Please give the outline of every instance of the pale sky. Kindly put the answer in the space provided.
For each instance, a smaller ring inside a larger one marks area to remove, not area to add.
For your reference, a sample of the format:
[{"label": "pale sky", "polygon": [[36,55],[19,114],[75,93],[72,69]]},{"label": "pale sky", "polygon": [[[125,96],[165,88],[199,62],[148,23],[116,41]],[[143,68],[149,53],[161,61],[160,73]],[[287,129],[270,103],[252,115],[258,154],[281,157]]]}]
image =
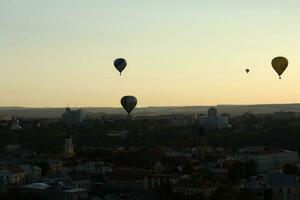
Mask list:
[{"label": "pale sky", "polygon": [[[274,103],[291,103],[300,102],[300,67],[300,0],[120,0],[0,0],[0,106],[119,106],[120,98],[125,95],[135,95],[139,100],[138,106],[189,105],[241,104]],[[290,65],[280,80],[270,65],[272,58],[278,55],[288,57]],[[112,65],[116,57],[124,57],[128,64],[121,77]],[[250,74],[245,74],[245,68],[250,68]]]}]

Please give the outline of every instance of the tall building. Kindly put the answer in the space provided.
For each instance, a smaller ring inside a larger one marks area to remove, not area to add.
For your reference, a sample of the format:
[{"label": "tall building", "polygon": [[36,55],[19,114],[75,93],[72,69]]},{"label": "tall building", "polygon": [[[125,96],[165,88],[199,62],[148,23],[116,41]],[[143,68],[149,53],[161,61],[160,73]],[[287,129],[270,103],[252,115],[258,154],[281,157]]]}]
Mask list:
[{"label": "tall building", "polygon": [[65,158],[70,158],[74,157],[75,153],[74,154],[74,149],[72,137],[70,135],[67,135],[66,139],[65,137],[65,153],[64,151]]},{"label": "tall building", "polygon": [[197,116],[198,124],[200,127],[204,127],[206,131],[207,130],[220,130],[224,128],[228,127],[228,116],[224,114],[222,114],[218,116],[217,110],[213,107],[209,109],[207,115],[201,115],[201,114]]},{"label": "tall building", "polygon": [[208,117],[212,117],[216,118],[217,116],[217,110],[213,107],[212,107],[208,109],[208,114],[207,115]]},{"label": "tall building", "polygon": [[80,124],[82,121],[82,113],[81,109],[75,110],[71,110],[70,108],[66,108],[65,111],[66,112],[62,114],[62,120],[66,125],[71,126],[75,124]]}]

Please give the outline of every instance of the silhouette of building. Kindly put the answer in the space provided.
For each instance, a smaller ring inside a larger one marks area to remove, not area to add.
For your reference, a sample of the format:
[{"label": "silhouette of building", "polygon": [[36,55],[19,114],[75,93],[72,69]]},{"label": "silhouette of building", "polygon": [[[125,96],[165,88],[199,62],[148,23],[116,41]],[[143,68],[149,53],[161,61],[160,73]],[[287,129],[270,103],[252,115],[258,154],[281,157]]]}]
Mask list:
[{"label": "silhouette of building", "polygon": [[204,127],[205,130],[218,130],[228,127],[228,116],[224,114],[222,114],[218,116],[218,113],[216,109],[212,107],[212,108],[209,109],[207,115],[203,115],[199,114],[197,117],[198,123],[200,127]]},{"label": "silhouette of building", "polygon": [[75,125],[76,124],[80,124],[82,121],[82,113],[81,109],[75,110],[71,110],[70,108],[66,108],[65,111],[66,112],[62,114],[62,119],[63,123],[64,123],[69,126]]},{"label": "silhouette of building", "polygon": [[268,173],[267,180],[267,188],[271,189],[271,193],[273,198],[269,198],[269,199],[280,200],[290,200],[299,199],[300,197],[300,182],[298,177],[294,175],[289,175],[283,174],[277,171],[276,171],[269,174]]},{"label": "silhouette of building", "polygon": [[256,164],[256,169],[257,173],[267,173],[271,171],[276,169],[281,168],[287,163],[292,164],[296,164],[298,161],[298,153],[295,151],[291,151],[283,149],[266,147],[260,146],[250,146],[252,147],[248,147],[240,148],[238,154],[235,155],[234,159],[242,162],[251,161],[251,160],[255,162]]},{"label": "silhouette of building", "polygon": [[74,149],[72,137],[68,134],[65,138],[65,150],[64,152],[65,158],[70,158],[74,157],[75,153],[74,154]]},{"label": "silhouette of building", "polygon": [[21,130],[22,129],[21,125],[20,125],[18,120],[16,118],[12,120],[12,123],[10,129],[13,130]]}]

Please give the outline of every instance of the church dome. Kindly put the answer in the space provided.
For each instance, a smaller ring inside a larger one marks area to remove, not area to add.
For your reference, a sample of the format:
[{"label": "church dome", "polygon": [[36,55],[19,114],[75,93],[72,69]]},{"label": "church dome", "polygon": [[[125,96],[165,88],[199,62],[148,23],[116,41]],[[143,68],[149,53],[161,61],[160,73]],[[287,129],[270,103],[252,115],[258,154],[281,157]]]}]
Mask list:
[{"label": "church dome", "polygon": [[208,112],[208,116],[211,117],[216,117],[217,115],[217,111],[214,107],[210,107],[212,108],[209,108]]}]

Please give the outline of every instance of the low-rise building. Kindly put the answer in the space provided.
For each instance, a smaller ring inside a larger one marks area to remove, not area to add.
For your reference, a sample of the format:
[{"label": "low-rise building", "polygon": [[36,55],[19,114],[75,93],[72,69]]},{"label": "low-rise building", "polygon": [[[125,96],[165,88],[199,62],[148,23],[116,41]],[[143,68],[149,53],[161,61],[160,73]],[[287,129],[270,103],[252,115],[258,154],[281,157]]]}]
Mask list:
[{"label": "low-rise building", "polygon": [[208,198],[216,191],[217,187],[216,185],[211,183],[212,182],[201,180],[196,180],[182,179],[175,184],[173,188],[173,192],[181,194],[185,196],[189,196],[202,195],[206,198]]},{"label": "low-rise building", "polygon": [[20,167],[14,166],[9,166],[11,167],[6,167],[0,170],[0,180],[2,180],[2,183],[5,184],[15,184],[20,185],[24,183],[25,175],[24,169],[23,171]]},{"label": "low-rise building", "polygon": [[175,176],[167,174],[154,173],[149,171],[141,170],[117,170],[112,172],[106,176],[106,180],[108,187],[116,189],[124,189],[134,191],[146,191],[153,190],[159,187],[161,183],[166,182],[170,183],[172,185],[176,183],[178,178]]},{"label": "low-rise building", "polygon": [[24,179],[24,183],[28,184],[31,183],[35,183],[41,181],[42,177],[42,171],[40,167],[36,166],[32,166],[27,164],[28,165],[20,165],[20,168],[24,171],[25,175]]},{"label": "low-rise building", "polygon": [[67,189],[63,191],[64,195],[62,196],[64,196],[63,200],[87,200],[88,198],[88,193],[87,189],[81,188],[74,188],[70,189]]},{"label": "low-rise building", "polygon": [[276,200],[293,200],[300,199],[300,182],[298,177],[297,176],[281,174],[282,173],[274,173],[269,175],[268,174],[267,180],[268,188],[272,190],[273,198],[271,199]]},{"label": "low-rise building", "polygon": [[257,173],[265,173],[270,172],[270,171],[275,169],[282,168],[285,164],[289,163],[290,164],[296,164],[298,161],[298,153],[295,151],[291,151],[277,148],[261,147],[253,146],[255,147],[246,147],[239,149],[239,151],[234,157],[235,160],[238,160],[244,162],[252,160],[256,163],[256,169]]},{"label": "low-rise building", "polygon": [[66,186],[62,184],[54,185],[43,183],[33,183],[31,184],[25,185],[21,188],[24,192],[28,192],[38,194],[41,198],[51,200],[87,200],[88,198],[88,193],[87,189],[74,187]]}]

